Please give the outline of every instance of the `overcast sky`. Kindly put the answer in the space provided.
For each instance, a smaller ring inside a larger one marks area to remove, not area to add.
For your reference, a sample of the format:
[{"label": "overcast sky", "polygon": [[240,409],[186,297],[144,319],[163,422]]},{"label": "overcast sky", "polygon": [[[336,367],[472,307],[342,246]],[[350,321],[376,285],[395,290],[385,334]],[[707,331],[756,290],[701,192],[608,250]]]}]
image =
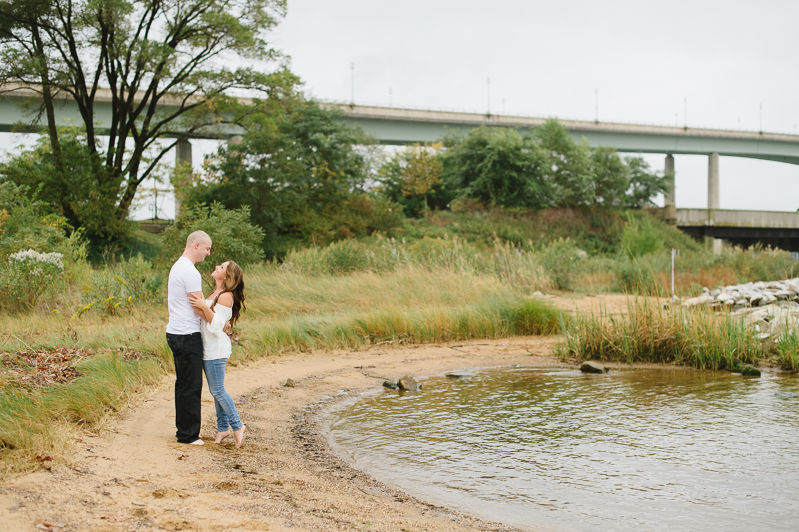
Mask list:
[{"label": "overcast sky", "polygon": [[[598,114],[601,121],[684,125],[686,97],[688,126],[760,130],[762,105],[762,130],[793,133],[799,123],[799,30],[799,1],[651,1],[583,0],[533,1],[409,0],[394,2],[367,0],[289,0],[287,16],[274,33],[274,46],[290,56],[292,70],[304,80],[306,93],[323,100],[350,101],[353,87],[351,67],[353,63],[355,102],[485,112],[489,106],[487,81],[489,77],[491,112],[594,120],[598,90]],[[799,206],[799,166],[727,157],[720,158],[721,208],[795,211]],[[707,207],[707,157],[676,155],[677,207]],[[662,169],[664,156],[646,155],[653,167]]]}]

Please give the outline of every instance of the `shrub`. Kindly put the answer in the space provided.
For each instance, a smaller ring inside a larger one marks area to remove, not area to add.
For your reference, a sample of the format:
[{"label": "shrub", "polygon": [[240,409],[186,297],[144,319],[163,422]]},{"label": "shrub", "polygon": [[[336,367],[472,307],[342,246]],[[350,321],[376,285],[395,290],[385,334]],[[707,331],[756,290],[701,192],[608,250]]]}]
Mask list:
[{"label": "shrub", "polygon": [[17,185],[12,182],[0,182],[0,258],[5,258],[12,253],[25,249],[33,249],[43,251],[52,251],[65,240],[64,230],[65,224],[64,219],[54,215],[45,213],[45,206],[43,202],[28,197],[29,188],[23,185]]},{"label": "shrub", "polygon": [[36,147],[25,150],[0,164],[0,179],[27,186],[32,190],[37,190],[37,199],[42,200],[41,210],[61,217],[72,227],[85,229],[96,251],[128,234],[133,224],[124,217],[120,217],[119,202],[125,181],[108,174],[98,157],[93,155],[88,143],[86,131],[73,126],[58,128],[60,149],[57,158],[53,151],[49,134],[41,134]]},{"label": "shrub", "polygon": [[658,280],[658,272],[662,270],[658,266],[657,261],[632,258],[628,260],[619,260],[615,269],[618,280],[618,287],[622,292],[655,295],[662,295],[662,288]]},{"label": "shrub", "polygon": [[314,205],[305,207],[290,215],[291,226],[296,235],[306,242],[316,244],[325,244],[339,240],[372,235],[377,232],[392,234],[404,224],[403,207],[382,196],[373,196],[361,193],[353,193],[346,200],[342,199],[339,203],[332,203],[321,209]]},{"label": "shrub", "polygon": [[237,209],[227,209],[216,201],[209,206],[198,203],[180,214],[175,224],[167,228],[163,234],[163,249],[157,262],[162,266],[170,266],[182,253],[185,248],[187,238],[190,233],[199,230],[205,231],[212,238],[212,248],[210,257],[196,265],[199,271],[204,274],[209,274],[216,265],[231,259],[241,265],[262,261],[264,254],[262,247],[264,231],[250,222],[250,210],[247,205]]},{"label": "shrub", "polygon": [[557,288],[561,290],[569,290],[572,288],[575,278],[581,270],[582,260],[586,257],[586,253],[578,248],[570,238],[562,239],[562,238],[555,241],[543,249],[540,254],[542,264]]},{"label": "shrub", "polygon": [[9,265],[0,278],[0,305],[6,305],[16,310],[30,309],[35,305],[41,295],[57,281],[63,274],[64,269],[61,253],[41,253],[28,249],[10,255],[8,261]]},{"label": "shrub", "polygon": [[77,311],[75,315],[79,316],[88,311],[94,309],[101,310],[110,315],[115,315],[140,303],[152,301],[160,295],[165,279],[164,275],[153,270],[152,264],[141,256],[141,255],[109,265],[102,269],[93,271],[90,276],[90,282],[83,287],[84,299],[82,306]]},{"label": "shrub", "polygon": [[663,241],[655,228],[649,218],[636,219],[628,215],[627,223],[621,235],[621,246],[623,251],[632,258],[638,257],[659,251],[663,249]]}]

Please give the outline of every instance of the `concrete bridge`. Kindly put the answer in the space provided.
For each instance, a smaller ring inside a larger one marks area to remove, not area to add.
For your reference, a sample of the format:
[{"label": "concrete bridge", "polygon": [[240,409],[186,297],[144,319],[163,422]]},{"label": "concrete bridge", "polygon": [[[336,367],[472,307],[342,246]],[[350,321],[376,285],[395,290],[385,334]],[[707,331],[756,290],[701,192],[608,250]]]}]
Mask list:
[{"label": "concrete bridge", "polygon": [[[559,120],[576,140],[587,139],[590,147],[611,146],[622,152],[663,153],[665,157],[664,170],[673,175],[675,170],[673,154],[700,154],[708,156],[708,209],[719,209],[719,173],[718,159],[720,155],[767,160],[799,165],[799,135],[729,130],[706,129],[568,120]],[[431,142],[439,139],[448,132],[466,133],[471,129],[483,125],[493,127],[509,127],[521,130],[540,127],[547,119],[539,118],[456,112],[432,111],[340,104],[344,120],[358,125],[381,142],[388,144],[401,144]],[[672,182],[672,192],[666,198],[665,205],[674,205],[674,188]]]},{"label": "concrete bridge", "polygon": [[[708,209],[676,209],[673,176],[670,192],[665,197],[665,206],[658,214],[692,236],[705,238],[715,251],[719,251],[722,238],[746,246],[759,242],[794,251],[799,251],[799,213],[720,210],[719,155],[767,160],[799,165],[799,135],[758,132],[628,124],[569,120],[559,120],[576,141],[586,138],[590,147],[613,146],[621,152],[661,153],[665,155],[664,171],[674,176],[675,167],[673,154],[699,154],[708,156]],[[526,130],[542,126],[547,119],[541,118],[472,113],[419,110],[340,104],[342,119],[355,124],[384,144],[400,144],[432,142],[451,132],[463,134],[478,126],[505,127]]]},{"label": "concrete bridge", "polygon": [[[661,153],[665,155],[664,171],[673,175],[675,170],[673,154],[702,154],[708,156],[708,216],[687,213],[696,209],[676,209],[673,179],[671,190],[665,197],[664,216],[688,232],[690,227],[704,227],[692,233],[710,238],[733,238],[719,229],[725,226],[742,234],[756,226],[745,229],[724,216],[719,212],[742,212],[741,217],[746,218],[749,211],[719,211],[719,155],[767,160],[799,165],[799,135],[744,131],[613,123],[593,121],[559,120],[576,140],[586,139],[591,147],[607,145],[624,152]],[[541,126],[547,119],[541,118],[472,113],[422,110],[330,103],[325,105],[341,109],[341,120],[357,125],[380,142],[386,144],[432,143],[451,131],[463,134],[478,126],[507,127],[524,130]],[[35,92],[24,86],[13,92],[7,92],[0,96],[0,131],[11,131],[14,124],[30,120],[19,105],[24,99],[37,96]],[[110,123],[111,109],[111,95],[109,90],[100,90],[95,101],[97,127],[100,131]],[[236,143],[242,132],[227,124],[194,135],[198,138],[227,139]],[[57,119],[81,124],[80,116],[74,103],[69,98],[62,98],[57,107]],[[763,229],[770,228],[784,232],[788,227],[777,226],[774,218],[762,215],[756,222]],[[191,145],[188,141],[178,145],[176,160],[181,161],[191,160]],[[790,217],[792,228],[799,228],[799,220]]]},{"label": "concrete bridge", "polygon": [[698,239],[703,239],[717,251],[720,242],[724,240],[745,248],[757,244],[799,253],[799,212],[786,212],[743,210],[680,208],[666,206],[662,208],[653,207],[644,209],[650,213],[674,225],[687,234]]}]

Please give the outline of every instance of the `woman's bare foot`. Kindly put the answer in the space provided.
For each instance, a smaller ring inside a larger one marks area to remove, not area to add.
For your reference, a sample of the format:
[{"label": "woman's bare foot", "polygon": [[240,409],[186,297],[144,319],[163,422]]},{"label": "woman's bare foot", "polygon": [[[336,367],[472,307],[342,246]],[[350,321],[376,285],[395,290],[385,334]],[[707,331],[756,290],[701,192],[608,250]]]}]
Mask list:
[{"label": "woman's bare foot", "polygon": [[195,441],[190,443],[190,445],[203,445],[204,443],[205,442],[201,439],[199,439]]},{"label": "woman's bare foot", "polygon": [[241,428],[233,432],[235,441],[236,443],[236,448],[240,448],[242,446],[244,438],[244,433],[246,426],[247,425],[243,425]]},{"label": "woman's bare foot", "polygon": [[223,440],[228,437],[232,434],[230,430],[229,429],[221,432],[217,432],[214,442],[214,443],[218,444],[222,442],[222,440]]}]

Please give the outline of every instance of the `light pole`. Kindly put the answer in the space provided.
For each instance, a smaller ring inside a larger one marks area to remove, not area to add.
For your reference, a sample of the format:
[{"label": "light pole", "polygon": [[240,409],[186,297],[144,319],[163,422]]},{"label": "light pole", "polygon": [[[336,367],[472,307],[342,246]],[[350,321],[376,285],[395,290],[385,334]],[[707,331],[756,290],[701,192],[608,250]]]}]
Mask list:
[{"label": "light pole", "polygon": [[490,117],[491,112],[490,109],[490,77],[487,77],[487,113]]},{"label": "light pole", "polygon": [[684,100],[684,112],[685,126],[686,130],[688,128],[687,121],[687,97],[685,97]]},{"label": "light pole", "polygon": [[598,115],[598,88],[596,88],[595,91],[595,122],[597,123],[599,122]]}]

